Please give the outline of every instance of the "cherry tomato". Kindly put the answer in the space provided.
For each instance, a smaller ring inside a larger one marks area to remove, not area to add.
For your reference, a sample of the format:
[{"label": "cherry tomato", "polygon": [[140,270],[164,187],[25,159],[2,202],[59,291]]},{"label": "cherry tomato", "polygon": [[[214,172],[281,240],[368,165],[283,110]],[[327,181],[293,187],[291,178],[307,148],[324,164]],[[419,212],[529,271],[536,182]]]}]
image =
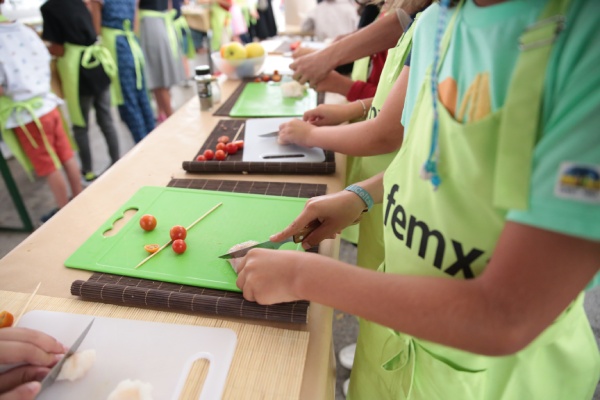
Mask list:
[{"label": "cherry tomato", "polygon": [[206,160],[212,160],[214,157],[214,151],[210,149],[208,149],[204,151],[204,154],[203,154]]},{"label": "cherry tomato", "polygon": [[242,140],[238,140],[233,142],[237,146],[238,150],[243,149],[244,145],[244,141]]},{"label": "cherry tomato", "polygon": [[144,248],[145,250],[150,253],[154,253],[158,251],[160,247],[158,244],[148,244],[144,246]]},{"label": "cherry tomato", "polygon": [[229,136],[223,135],[218,138],[218,142],[221,143],[228,143],[230,140]]},{"label": "cherry tomato", "polygon": [[187,247],[186,242],[182,239],[178,239],[173,241],[172,246],[173,251],[178,254],[181,254],[185,252]]},{"label": "cherry tomato", "polygon": [[215,153],[215,159],[219,161],[221,161],[225,160],[227,155],[225,151],[223,150],[217,150]]},{"label": "cherry tomato", "polygon": [[260,77],[256,77],[254,80],[254,82],[261,82],[261,78]]},{"label": "cherry tomato", "polygon": [[174,226],[170,229],[170,236],[172,240],[183,239],[185,239],[187,235],[187,231],[185,227],[178,225]]},{"label": "cherry tomato", "polygon": [[0,313],[0,328],[8,327],[12,326],[14,320],[14,316],[9,312],[7,311],[3,311],[1,312]]},{"label": "cherry tomato", "polygon": [[205,156],[203,155],[199,155],[198,157],[197,155],[196,161],[205,161],[207,160]]},{"label": "cherry tomato", "polygon": [[154,216],[149,214],[146,214],[141,217],[139,224],[140,223],[141,228],[145,230],[146,231],[150,231],[154,230],[157,224],[157,220]]},{"label": "cherry tomato", "polygon": [[236,154],[238,150],[238,148],[236,144],[234,143],[227,143],[226,145],[226,149],[225,149],[228,154]]},{"label": "cherry tomato", "polygon": [[267,82],[271,79],[269,75],[263,75],[262,78],[263,82]]},{"label": "cherry tomato", "polygon": [[219,142],[216,146],[216,151],[221,150],[225,151],[226,149],[226,144],[221,142]]}]

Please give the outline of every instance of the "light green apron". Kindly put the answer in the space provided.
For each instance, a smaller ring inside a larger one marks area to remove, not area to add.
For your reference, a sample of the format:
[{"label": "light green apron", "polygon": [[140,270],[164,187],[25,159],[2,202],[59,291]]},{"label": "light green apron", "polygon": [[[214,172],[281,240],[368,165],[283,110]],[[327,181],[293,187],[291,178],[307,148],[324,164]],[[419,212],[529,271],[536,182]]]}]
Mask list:
[{"label": "light green apron", "polygon": [[[16,136],[13,129],[6,128],[7,121],[13,112],[17,117],[23,111],[29,113],[40,132],[44,146],[51,158],[55,167],[59,169],[63,168],[61,162],[48,140],[40,120],[36,115],[35,110],[43,106],[43,100],[39,97],[35,97],[25,101],[16,102],[7,96],[0,96],[0,131],[2,138],[26,172],[30,180],[33,180],[33,165],[23,150],[19,141]],[[31,145],[36,149],[40,146],[31,135],[25,124],[20,121],[17,121]],[[72,147],[76,150],[77,148],[69,129],[63,117],[63,125],[64,125]]]},{"label": "light green apron", "polygon": [[[435,192],[430,183],[420,178],[421,167],[428,154],[431,136],[423,133],[432,131],[433,114],[429,71],[422,87],[401,149],[384,176],[384,213],[385,261],[379,269],[388,273],[462,279],[476,277],[482,273],[488,263],[505,222],[506,211],[493,204],[499,199],[508,199],[510,205],[521,202],[527,191],[508,195],[495,192],[505,189],[494,180],[501,175],[496,169],[501,165],[503,135],[507,134],[502,122],[509,117],[506,110],[512,110],[524,97],[537,98],[529,107],[536,108],[541,100],[543,87],[527,87],[528,94],[519,94],[520,88],[512,84],[528,76],[535,82],[534,74],[543,77],[552,40],[523,51],[517,62],[504,108],[475,123],[459,124],[440,104],[439,172],[443,182]],[[557,320],[524,349],[513,355],[501,357],[487,357],[418,339],[365,320],[360,320],[360,332],[349,391],[348,399],[402,399],[421,400],[444,399],[476,400],[555,399],[590,399],[600,376],[600,359],[597,346],[582,305],[583,299],[581,294]],[[536,139],[538,118],[529,117],[537,122],[533,130],[507,133],[518,137],[513,146],[518,147],[526,132]],[[551,1],[540,19],[564,13],[564,8],[554,9],[560,1]],[[544,34],[531,41],[531,31],[521,37],[526,43],[537,42]],[[554,38],[556,24],[544,32]],[[452,30],[451,22],[445,36],[446,47]],[[531,160],[530,154],[525,154],[525,164]]]},{"label": "light green apron", "polygon": [[177,35],[174,24],[174,17],[177,11],[173,9],[173,10],[161,12],[162,11],[146,10],[139,10],[138,14],[140,19],[149,18],[161,18],[164,20],[171,50],[175,60],[179,61],[179,47],[178,42]]},{"label": "light green apron", "polygon": [[[374,270],[380,265],[384,258],[382,222],[382,204],[375,204],[369,213],[364,214],[359,226],[357,257],[357,265]],[[412,37],[415,24],[414,22],[409,29],[402,36],[395,47],[389,50],[371,107],[368,114],[368,119],[375,118],[387,98],[403,67],[412,45]],[[347,183],[359,182],[375,175],[386,169],[395,156],[397,152],[367,157],[347,157],[347,173],[346,177]]]},{"label": "light green apron", "polygon": [[228,23],[230,17],[230,13],[217,4],[212,4],[210,10],[210,27],[212,35],[211,40],[211,51],[219,51],[222,44],[224,30],[227,34],[227,38],[231,36],[231,29]]},{"label": "light green apron", "polygon": [[368,78],[368,74],[370,63],[370,57],[364,57],[355,61],[354,60],[351,76],[351,81],[359,81],[366,82]]},{"label": "light green apron", "polygon": [[98,44],[94,44],[90,46],[82,46],[69,43],[65,43],[64,46],[65,51],[63,56],[57,59],[57,69],[60,76],[63,92],[67,105],[71,122],[75,126],[82,127],[86,126],[85,120],[82,113],[79,100],[79,80],[80,65],[87,69],[94,68],[101,65],[108,76],[112,78],[116,75],[116,64],[109,51],[104,47]]},{"label": "light green apron", "polygon": [[183,33],[181,32],[185,31],[187,39],[186,42],[187,43],[185,55],[189,59],[194,59],[196,54],[191,31],[186,19],[182,14],[180,17],[174,20],[174,26],[177,36],[179,43],[183,46],[184,42]]},{"label": "light green apron", "polygon": [[115,61],[116,69],[115,73],[111,81],[111,97],[113,105],[122,105],[124,102],[118,71],[118,59],[116,47],[117,38],[120,36],[125,36],[131,50],[134,61],[136,76],[136,90],[142,90],[143,86],[143,70],[145,63],[143,52],[132,29],[130,20],[123,21],[123,29],[116,29],[102,26],[101,31],[102,39],[102,45],[106,47]]}]

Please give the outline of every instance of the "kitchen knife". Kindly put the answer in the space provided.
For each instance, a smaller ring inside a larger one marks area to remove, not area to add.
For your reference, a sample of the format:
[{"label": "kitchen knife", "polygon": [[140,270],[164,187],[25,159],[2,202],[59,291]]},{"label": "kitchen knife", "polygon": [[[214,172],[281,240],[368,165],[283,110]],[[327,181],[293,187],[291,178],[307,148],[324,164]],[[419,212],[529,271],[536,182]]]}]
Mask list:
[{"label": "kitchen knife", "polygon": [[280,248],[283,244],[291,242],[298,243],[302,242],[304,238],[321,225],[319,221],[315,219],[307,225],[297,234],[278,242],[267,241],[254,245],[249,246],[220,256],[218,257],[225,259],[237,258],[245,256],[250,250],[255,248],[276,249]]},{"label": "kitchen knife", "polygon": [[264,137],[277,137],[279,135],[279,131],[273,131],[268,133],[260,134],[257,136]]},{"label": "kitchen knife", "polygon": [[70,357],[76,352],[80,345],[83,341],[88,333],[95,319],[93,319],[77,339],[68,351],[64,356],[51,370],[46,377],[42,380],[41,385],[40,393],[46,388],[52,385],[56,380],[66,360]]}]

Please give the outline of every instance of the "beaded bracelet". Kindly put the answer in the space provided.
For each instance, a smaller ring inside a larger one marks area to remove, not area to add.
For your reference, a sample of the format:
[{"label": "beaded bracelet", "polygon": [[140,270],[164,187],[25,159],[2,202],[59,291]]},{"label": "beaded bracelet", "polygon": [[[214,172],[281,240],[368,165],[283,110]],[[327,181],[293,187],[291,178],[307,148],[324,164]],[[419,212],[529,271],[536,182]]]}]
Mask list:
[{"label": "beaded bracelet", "polygon": [[360,103],[363,109],[363,113],[362,118],[365,118],[367,115],[367,108],[363,100],[362,99],[358,99],[355,101],[360,102]]},{"label": "beaded bracelet", "polygon": [[350,185],[343,190],[346,190],[352,192],[358,195],[363,201],[367,207],[366,211],[370,210],[374,204],[373,198],[371,196],[366,190],[359,186],[354,184]]}]

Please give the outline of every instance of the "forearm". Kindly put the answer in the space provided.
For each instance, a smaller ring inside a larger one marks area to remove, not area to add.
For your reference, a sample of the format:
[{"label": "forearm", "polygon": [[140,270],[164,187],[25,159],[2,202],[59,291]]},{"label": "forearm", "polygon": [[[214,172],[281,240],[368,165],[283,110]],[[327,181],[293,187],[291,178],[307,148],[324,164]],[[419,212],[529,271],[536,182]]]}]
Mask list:
[{"label": "forearm", "polygon": [[[398,149],[402,143],[403,129],[398,117],[394,124],[385,124],[378,118],[368,120],[355,123],[337,126],[314,127],[306,139],[306,147],[319,147],[352,156],[370,156],[390,153]],[[360,106],[359,101],[356,105]]]},{"label": "forearm", "polygon": [[59,44],[50,42],[48,46],[48,50],[51,55],[58,57],[62,57],[64,54],[64,46]]},{"label": "forearm", "polygon": [[355,32],[344,37],[322,50],[324,53],[322,59],[327,60],[335,66],[339,66],[387,49],[394,47],[403,32],[395,13],[390,13],[369,25]]},{"label": "forearm", "polygon": [[101,31],[102,6],[101,2],[96,1],[92,1],[90,7],[93,23],[97,35],[100,35]]}]

